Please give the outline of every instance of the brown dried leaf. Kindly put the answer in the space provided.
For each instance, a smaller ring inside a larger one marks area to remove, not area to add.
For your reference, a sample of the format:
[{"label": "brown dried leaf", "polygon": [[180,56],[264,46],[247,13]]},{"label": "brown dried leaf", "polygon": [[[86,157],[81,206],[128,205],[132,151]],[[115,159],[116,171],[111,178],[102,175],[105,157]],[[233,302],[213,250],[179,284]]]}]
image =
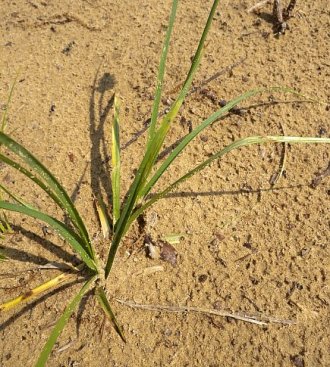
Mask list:
[{"label": "brown dried leaf", "polygon": [[169,262],[172,266],[176,266],[177,262],[177,252],[175,248],[170,244],[168,242],[160,241],[160,243],[159,243],[161,247],[160,258],[164,261]]}]

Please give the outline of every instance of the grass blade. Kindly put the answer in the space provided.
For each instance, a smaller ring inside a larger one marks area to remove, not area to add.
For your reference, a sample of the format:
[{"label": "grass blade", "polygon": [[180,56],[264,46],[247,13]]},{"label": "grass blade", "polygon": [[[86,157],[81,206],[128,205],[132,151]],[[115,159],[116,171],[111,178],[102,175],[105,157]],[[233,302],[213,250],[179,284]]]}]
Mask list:
[{"label": "grass blade", "polygon": [[105,293],[102,287],[98,287],[96,290],[96,295],[99,302],[106,315],[109,319],[113,325],[116,331],[124,342],[126,342],[122,329],[118,323],[114,314],[108,301]]},{"label": "grass blade", "polygon": [[[11,309],[24,302],[27,302],[33,298],[50,289],[56,287],[61,284],[73,275],[72,273],[63,273],[59,275],[30,290],[19,296],[0,305],[0,311],[7,311]],[[82,267],[81,266],[76,269],[81,271]]]},{"label": "grass blade", "polygon": [[186,135],[180,143],[171,153],[158,169],[150,180],[140,192],[141,197],[145,197],[170,165],[190,142],[207,127],[214,122],[223,116],[240,103],[247,99],[264,92],[275,92],[277,91],[290,93],[301,96],[301,94],[291,89],[283,87],[272,87],[270,88],[260,88],[251,90],[246,92],[230,101],[226,105],[215,112],[206,119],[196,128],[190,133]]},{"label": "grass blade", "polygon": [[271,142],[276,143],[288,143],[292,144],[299,143],[330,143],[330,138],[304,137],[278,136],[256,136],[252,137],[244,138],[237,140],[213,155],[190,171],[188,173],[181,177],[161,192],[156,194],[152,196],[152,198],[134,212],[127,223],[126,232],[132,222],[148,208],[157,201],[166,196],[170,192],[174,190],[179,184],[188,179],[209,165],[215,160],[220,158],[224,155],[235,149],[255,144],[263,144]]},{"label": "grass blade", "polygon": [[1,200],[0,203],[0,208],[11,211],[18,212],[43,221],[48,224],[66,240],[70,245],[81,257],[81,258],[88,267],[94,271],[98,270],[97,269],[95,262],[85,250],[83,246],[83,240],[74,232],[64,224],[56,219],[35,209],[29,208],[21,205],[9,203]]},{"label": "grass blade", "polygon": [[[83,240],[83,246],[92,258],[94,258],[94,252],[90,242],[87,230],[80,216],[70,198],[65,190],[47,168],[33,156],[30,152],[7,135],[0,131],[0,143],[6,146],[10,150],[21,158],[33,171],[40,176],[34,180],[63,210],[64,212],[68,214],[78,232]],[[39,182],[44,181],[46,184],[39,185]],[[20,171],[24,174],[26,174],[26,170]],[[26,176],[32,179],[31,174]]]},{"label": "grass blade", "polygon": [[115,95],[114,100],[114,115],[112,127],[112,173],[111,177],[112,181],[112,188],[113,210],[113,227],[114,227],[120,215],[120,169],[121,165],[120,158],[120,141],[119,118],[119,104],[118,100]]},{"label": "grass blade", "polygon": [[3,191],[10,197],[15,201],[21,205],[29,208],[34,209],[34,208],[22,200],[21,198],[14,194],[8,189],[4,186],[4,185],[0,184],[0,189]]},{"label": "grass blade", "polygon": [[[0,251],[0,262],[3,261],[7,260],[8,259],[4,256],[6,255],[3,255]],[[1,307],[0,309],[1,311]]]},{"label": "grass blade", "polygon": [[26,176],[34,182],[43,190],[50,196],[51,196],[54,201],[58,200],[57,196],[50,190],[50,188],[29,171],[23,167],[23,166],[4,155],[0,153],[0,161],[1,161],[6,164],[17,170]]},{"label": "grass blade", "polygon": [[201,37],[196,51],[192,61],[192,63],[183,86],[180,92],[178,97],[172,106],[168,114],[170,119],[174,118],[177,114],[188,91],[191,85],[194,76],[200,63],[203,49],[207,35],[211,26],[212,21],[217,7],[220,0],[214,0],[212,7],[208,16],[208,18]]},{"label": "grass blade", "polygon": [[170,125],[176,116],[181,106],[191,84],[194,75],[200,62],[202,51],[205,41],[208,32],[219,0],[214,0],[213,5],[209,14],[208,19],[203,32],[184,85],[178,97],[167,114],[163,119],[159,128],[155,133],[153,138],[148,145],[146,153],[137,172],[134,180],[129,190],[127,200],[116,226],[114,235],[108,256],[105,271],[105,277],[107,278],[110,272],[114,259],[115,255],[131,214],[137,201],[141,196],[141,189],[143,188],[155,162],[164,141]]},{"label": "grass blade", "polygon": [[[147,178],[149,175],[160,151],[172,122],[175,118],[187,94],[192,82],[194,76],[197,70],[201,60],[204,44],[212,22],[219,0],[214,0],[213,4],[211,9],[195,54],[193,58],[191,66],[183,86],[177,98],[171,107],[169,112],[165,115],[160,124],[160,126],[149,145],[150,150],[148,159],[147,159],[145,167],[143,167],[144,172],[143,177]],[[137,199],[143,197],[141,190],[138,190]],[[144,185],[144,181],[142,181],[139,189],[141,189]]]},{"label": "grass blade", "polygon": [[100,197],[99,199],[95,199],[95,203],[98,216],[100,222],[103,235],[104,238],[107,239],[109,238],[111,227],[109,217],[104,203],[102,199]]},{"label": "grass blade", "polygon": [[150,142],[154,137],[159,110],[159,106],[161,98],[164,76],[165,70],[165,66],[168,52],[170,40],[176,15],[178,0],[173,0],[172,5],[169,21],[161,56],[157,79],[156,90],[152,111],[150,126],[148,132],[149,133],[148,138],[148,146]]},{"label": "grass blade", "polygon": [[175,186],[189,178],[203,169],[209,165],[215,160],[220,158],[234,149],[238,149],[244,146],[259,144],[271,143],[282,143],[297,144],[306,143],[310,144],[317,143],[330,143],[330,138],[306,137],[282,136],[255,136],[239,139],[230,144],[226,147],[213,155],[180,178],[173,184],[168,187]]},{"label": "grass blade", "polygon": [[3,132],[5,131],[7,124],[7,118],[9,107],[12,97],[13,93],[18,77],[19,73],[17,73],[14,80],[12,85],[11,86],[5,109],[2,116],[1,122],[1,126],[0,131]]},{"label": "grass blade", "polygon": [[44,367],[51,352],[60,334],[64,328],[72,314],[85,294],[87,293],[95,279],[95,277],[90,278],[83,286],[79,292],[72,300],[66,308],[64,312],[60,318],[57,322],[51,334],[40,355],[35,367]]},{"label": "grass blade", "polygon": [[14,232],[5,213],[4,212],[1,216],[0,214],[0,232],[3,234],[13,234]]}]

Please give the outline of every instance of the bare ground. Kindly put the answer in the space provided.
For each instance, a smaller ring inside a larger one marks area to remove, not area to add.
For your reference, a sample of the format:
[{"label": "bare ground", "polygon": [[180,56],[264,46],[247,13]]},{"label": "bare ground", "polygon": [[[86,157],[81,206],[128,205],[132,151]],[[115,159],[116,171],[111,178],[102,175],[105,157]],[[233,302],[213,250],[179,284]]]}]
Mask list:
[{"label": "bare ground", "polygon": [[[329,362],[329,294],[327,269],[329,265],[329,178],[324,178],[316,188],[311,187],[312,180],[329,165],[329,147],[294,145],[288,149],[284,176],[272,190],[269,179],[278,171],[282,146],[250,147],[234,152],[196,176],[147,212],[145,232],[157,239],[172,233],[184,233],[184,239],[176,246],[178,261],[176,266],[146,257],[139,229],[135,226],[125,239],[109,280],[109,291],[115,312],[124,329],[128,341],[125,345],[107,322],[102,329],[103,315],[91,297],[87,297],[62,334],[48,362],[48,366],[314,366],[326,366]],[[159,57],[170,7],[170,0],[128,2],[104,0],[87,1],[5,0],[2,4],[0,52],[1,69],[0,102],[5,105],[10,86],[18,70],[19,78],[10,108],[8,132],[40,158],[72,194],[90,229],[100,253],[105,256],[108,244],[100,242],[100,229],[94,212],[92,194],[109,191],[107,165],[109,151],[111,111],[108,102],[115,91],[120,96],[123,155],[123,188],[127,189],[143,152],[145,137],[141,132],[150,113]],[[327,0],[298,1],[285,36],[275,37],[272,32],[273,22],[271,6],[264,8],[258,16],[246,12],[254,1],[221,1],[210,35],[195,85],[217,72],[224,70],[217,79],[207,84],[204,91],[191,94],[170,134],[169,146],[188,131],[190,122],[194,127],[217,108],[220,100],[228,100],[252,88],[262,86],[289,86],[321,101],[329,101],[329,4]],[[264,95],[244,103],[245,114],[232,114],[212,126],[184,153],[159,185],[158,190],[210,154],[237,138],[260,134],[282,134],[281,123],[288,135],[329,136],[329,108],[323,104],[300,102],[302,98],[280,94]],[[10,214],[17,232],[3,242],[14,261],[1,264],[0,287],[1,302],[47,279],[57,272],[35,268],[50,261],[69,262],[71,252],[63,241],[43,228],[42,224]],[[74,284],[34,303],[0,316],[0,366],[33,366],[54,324],[79,285]],[[165,99],[174,98],[173,90],[183,81],[211,3],[182,1],[179,6],[166,77]],[[265,315],[296,321],[293,325],[270,324],[266,327],[222,317],[189,312],[174,313],[133,309],[119,303],[115,299],[129,300],[139,303],[219,309],[253,315]],[[35,205],[61,217],[36,188],[6,167],[1,167],[1,176],[8,186],[18,188],[19,193]],[[145,268],[162,265],[164,270],[146,275]],[[230,71],[225,68],[243,60]]]}]

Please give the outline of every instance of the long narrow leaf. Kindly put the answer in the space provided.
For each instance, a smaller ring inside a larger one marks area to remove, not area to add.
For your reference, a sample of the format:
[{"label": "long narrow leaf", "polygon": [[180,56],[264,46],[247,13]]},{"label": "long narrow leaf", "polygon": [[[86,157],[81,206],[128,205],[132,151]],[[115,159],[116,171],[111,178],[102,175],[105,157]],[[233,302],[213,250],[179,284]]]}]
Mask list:
[{"label": "long narrow leaf", "polygon": [[43,190],[50,196],[51,196],[54,201],[58,200],[57,196],[53,193],[49,187],[49,186],[45,185],[43,181],[39,180],[40,179],[26,169],[20,164],[12,160],[8,157],[0,153],[0,161],[10,166],[26,176],[34,182]]},{"label": "long narrow leaf", "polygon": [[120,141],[119,118],[119,104],[118,100],[115,95],[114,100],[114,115],[112,127],[112,190],[113,212],[113,227],[114,227],[120,215],[120,169],[121,165],[120,156]]},{"label": "long narrow leaf", "polygon": [[98,287],[96,290],[96,295],[99,302],[106,315],[109,319],[113,325],[115,329],[123,341],[126,342],[122,329],[117,321],[115,316],[112,310],[105,293],[102,287]]},{"label": "long narrow leaf", "polygon": [[159,129],[155,133],[153,138],[148,145],[147,150],[128,193],[128,197],[120,217],[116,225],[115,232],[108,256],[105,271],[105,277],[107,278],[110,272],[114,259],[117,250],[130,216],[138,198],[141,197],[141,190],[144,186],[147,179],[150,173],[162,146],[169,128],[170,124],[176,116],[181,106],[191,84],[194,75],[200,62],[203,47],[205,42],[206,36],[209,30],[219,0],[214,0],[213,5],[209,14],[207,22],[203,32],[184,85],[178,97],[167,114],[162,121]]},{"label": "long narrow leaf", "polygon": [[[213,4],[211,9],[195,54],[193,58],[191,66],[183,86],[177,98],[170,108],[169,112],[165,115],[160,124],[160,126],[149,145],[151,148],[149,157],[144,168],[143,166],[144,173],[141,178],[147,178],[149,175],[160,151],[161,147],[162,147],[171,124],[177,115],[190,87],[194,76],[197,70],[201,60],[204,44],[212,22],[219,0],[214,0]],[[138,199],[142,197],[141,189],[144,185],[144,181],[142,181],[137,194]]]},{"label": "long narrow leaf", "polygon": [[169,21],[163,48],[162,47],[162,51],[158,73],[156,91],[152,111],[150,126],[148,131],[149,133],[148,144],[149,146],[150,142],[154,137],[159,109],[159,106],[161,98],[164,77],[166,61],[169,47],[170,39],[172,33],[174,22],[176,15],[178,0],[173,0],[172,5]]},{"label": "long narrow leaf", "polygon": [[4,112],[3,113],[1,121],[1,126],[0,131],[4,132],[6,128],[7,124],[7,118],[9,107],[12,97],[13,93],[17,80],[19,73],[17,73],[13,82],[11,86],[7,101]]},{"label": "long narrow leaf", "polygon": [[[110,272],[114,259],[115,255],[123,234],[127,222],[135,205],[139,190],[143,182],[145,182],[145,178],[143,169],[139,169],[137,172],[132,184],[129,189],[126,202],[119,218],[116,224],[114,234],[109,252],[105,269],[105,277],[107,278]],[[149,154],[146,154],[143,159],[141,166],[142,167],[145,165],[149,157]]]},{"label": "long narrow leaf", "polygon": [[[49,196],[67,213],[78,231],[84,242],[84,246],[89,254],[94,258],[94,254],[88,234],[87,230],[80,216],[70,198],[65,190],[45,166],[40,162],[26,149],[7,135],[0,131],[0,143],[6,146],[10,150],[21,158],[33,171],[39,175],[39,180],[44,180],[47,185],[40,186],[49,195],[50,190],[54,193]],[[47,190],[45,190],[45,186],[49,186]],[[32,177],[27,175],[30,179]],[[21,171],[24,175],[25,172]]]},{"label": "long narrow leaf", "polygon": [[61,284],[65,281],[72,276],[72,273],[63,273],[51,279],[32,289],[19,296],[4,303],[0,305],[0,312],[3,311],[7,311],[11,309],[24,302],[27,302],[33,298],[37,297],[40,294]]},{"label": "long narrow leaf", "polygon": [[88,291],[91,287],[96,277],[93,277],[87,281],[83,286],[79,292],[72,300],[66,308],[64,312],[60,318],[57,322],[51,334],[40,355],[35,367],[44,367],[51,352],[59,336],[67,323],[68,323],[69,319],[83,297]]},{"label": "long narrow leaf", "polygon": [[187,93],[190,87],[194,76],[199,66],[201,59],[203,50],[207,35],[211,26],[214,15],[219,2],[219,0],[214,0],[213,4],[211,9],[201,37],[194,56],[192,62],[190,69],[187,75],[186,79],[178,97],[171,108],[168,114],[170,119],[176,116]]},{"label": "long narrow leaf", "polygon": [[278,136],[255,136],[253,137],[243,138],[236,141],[232,143],[215,154],[178,179],[164,190],[163,191],[152,196],[152,198],[139,208],[135,210],[127,223],[127,226],[124,232],[125,233],[129,227],[132,222],[148,208],[157,201],[166,196],[170,192],[174,190],[179,184],[188,179],[209,165],[215,160],[220,158],[224,155],[235,149],[242,148],[240,147],[256,144],[262,144],[271,142],[276,143],[288,143],[292,144],[297,143],[330,143],[330,138],[304,137]]},{"label": "long narrow leaf", "polygon": [[180,143],[171,153],[155,173],[150,180],[141,191],[140,196],[145,197],[150,191],[155,184],[165,171],[191,141],[207,127],[218,119],[223,116],[233,108],[243,101],[256,95],[265,92],[274,92],[278,91],[283,92],[290,93],[301,96],[301,94],[291,89],[282,87],[271,87],[269,88],[261,88],[250,90],[235,98],[210,116],[206,119],[197,127],[190,133],[186,135]]},{"label": "long narrow leaf", "polygon": [[35,209],[30,205],[28,204],[19,197],[13,193],[3,185],[1,183],[0,185],[0,189],[3,191],[10,197],[15,201],[21,205],[28,208]]},{"label": "long narrow leaf", "polygon": [[9,203],[5,201],[0,201],[0,208],[11,211],[18,212],[43,221],[48,224],[64,238],[70,245],[81,257],[81,258],[90,269],[96,271],[97,269],[95,262],[85,250],[83,246],[83,242],[81,238],[74,232],[64,224],[56,219],[35,209],[29,208],[21,205]]}]

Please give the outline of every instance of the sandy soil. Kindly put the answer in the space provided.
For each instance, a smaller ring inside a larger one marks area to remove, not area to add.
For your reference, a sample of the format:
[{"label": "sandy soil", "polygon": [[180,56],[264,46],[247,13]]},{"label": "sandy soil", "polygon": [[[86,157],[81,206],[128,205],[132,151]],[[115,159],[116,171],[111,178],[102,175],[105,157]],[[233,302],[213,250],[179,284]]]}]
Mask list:
[{"label": "sandy soil", "polygon": [[[324,178],[316,188],[311,187],[312,180],[329,165],[329,146],[294,146],[288,148],[285,176],[271,190],[270,179],[278,170],[282,149],[280,145],[247,148],[234,152],[196,176],[147,212],[144,234],[135,225],[120,249],[108,286],[115,312],[124,329],[128,341],[125,345],[107,322],[102,329],[103,315],[92,297],[87,297],[60,337],[48,363],[49,366],[278,366],[314,367],[329,365],[329,293],[327,268],[329,264],[329,178]],[[19,78],[10,108],[8,132],[38,156],[66,187],[86,221],[100,253],[104,256],[108,244],[100,242],[100,230],[93,206],[92,194],[109,192],[107,164],[109,151],[111,111],[108,103],[115,91],[120,97],[123,156],[123,193],[128,188],[143,151],[146,136],[140,133],[150,113],[159,58],[170,7],[170,0],[144,0],[127,2],[116,0],[73,1],[27,0],[1,1],[0,39],[1,61],[0,103],[4,107],[10,86],[19,71]],[[228,100],[256,86],[289,86],[322,101],[329,101],[329,18],[330,8],[328,0],[298,1],[294,18],[289,20],[290,30],[283,36],[276,38],[272,32],[273,22],[271,5],[263,10],[259,16],[246,13],[247,9],[255,3],[251,0],[222,1],[215,19],[195,85],[217,72],[224,70],[219,78],[209,83],[204,91],[191,94],[166,143],[168,147],[188,131],[190,122],[194,127],[217,108],[220,100]],[[237,138],[260,134],[282,134],[281,123],[288,135],[329,136],[329,109],[323,104],[301,103],[297,97],[280,94],[264,95],[244,103],[245,113],[240,115],[231,114],[205,131],[180,158],[159,184],[158,190],[210,154]],[[51,261],[68,262],[72,259],[71,251],[64,242],[38,222],[9,214],[17,232],[2,242],[14,262],[1,264],[0,302],[21,293],[58,273],[36,268]],[[0,366],[33,366],[55,322],[80,285],[76,283],[26,306],[0,316]],[[165,99],[174,98],[173,90],[183,81],[212,1],[193,2],[185,0],[180,2],[166,76]],[[115,299],[151,304],[218,309],[255,315],[266,315],[296,322],[290,325],[272,323],[262,326],[218,316],[189,312],[174,313],[133,309],[118,303]],[[183,233],[185,238],[176,246],[179,258],[176,265],[148,258],[143,249],[143,235],[148,234],[156,240],[172,233]],[[11,170],[1,166],[1,177],[9,187],[14,187],[27,200],[54,215],[62,216],[38,190]],[[144,269],[162,265],[163,271],[146,274]],[[242,60],[230,73],[227,68]]]}]

